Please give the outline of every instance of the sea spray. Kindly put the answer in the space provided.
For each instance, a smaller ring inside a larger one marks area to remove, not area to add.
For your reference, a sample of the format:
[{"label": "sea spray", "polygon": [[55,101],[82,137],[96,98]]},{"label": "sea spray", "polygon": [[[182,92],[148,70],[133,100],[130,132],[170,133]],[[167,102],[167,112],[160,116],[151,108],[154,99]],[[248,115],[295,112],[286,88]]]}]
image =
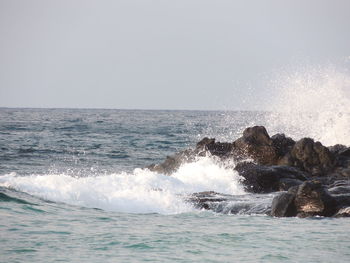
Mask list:
[{"label": "sea spray", "polygon": [[245,193],[238,174],[233,169],[227,169],[223,166],[216,163],[215,159],[208,157],[203,157],[192,163],[188,163],[181,166],[178,171],[171,176],[167,176],[155,173],[145,169],[135,169],[132,174],[126,173],[112,174],[100,176],[80,177],[75,177],[62,174],[57,174],[22,176],[17,176],[14,174],[5,175],[0,177],[0,185],[30,194],[46,200],[57,202],[62,202],[73,205],[103,209],[109,211],[113,211],[133,213],[150,213],[173,214],[192,211],[194,208],[185,201],[185,197],[192,193],[204,191],[214,191],[226,194],[236,195],[240,195]]},{"label": "sea spray", "polygon": [[303,137],[310,137],[320,141],[325,145],[343,144],[350,145],[350,112],[349,108],[350,102],[350,74],[345,70],[341,70],[332,65],[325,67],[306,67],[293,72],[287,72],[281,73],[270,82],[271,92],[271,96],[268,107],[270,111],[262,125],[265,125],[271,134],[281,132],[295,139],[299,139]]}]

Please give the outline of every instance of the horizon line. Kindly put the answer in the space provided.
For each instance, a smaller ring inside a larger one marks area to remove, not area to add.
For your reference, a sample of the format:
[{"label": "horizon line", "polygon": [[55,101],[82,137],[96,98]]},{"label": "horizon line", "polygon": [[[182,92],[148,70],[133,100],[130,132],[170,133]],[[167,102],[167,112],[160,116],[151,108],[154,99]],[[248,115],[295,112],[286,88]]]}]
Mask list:
[{"label": "horizon line", "polygon": [[231,111],[248,112],[268,112],[271,110],[263,110],[243,109],[170,109],[158,108],[160,109],[154,108],[155,109],[149,108],[111,108],[105,107],[107,108],[100,107],[102,108],[96,107],[31,107],[23,106],[16,107],[0,106],[0,109],[21,109],[26,110],[24,109],[43,110],[96,110],[111,110],[132,111],[192,111],[211,112],[220,111],[227,112]]}]

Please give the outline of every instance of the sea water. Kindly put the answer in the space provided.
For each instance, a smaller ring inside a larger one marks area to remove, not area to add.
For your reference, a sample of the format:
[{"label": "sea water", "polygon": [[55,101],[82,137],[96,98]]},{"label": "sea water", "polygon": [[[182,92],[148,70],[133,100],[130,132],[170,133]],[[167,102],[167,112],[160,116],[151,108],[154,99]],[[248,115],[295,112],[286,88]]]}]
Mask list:
[{"label": "sea water", "polygon": [[[161,162],[165,157],[185,148],[192,147],[204,136],[215,137],[220,140],[231,141],[237,138],[245,127],[255,124],[262,124],[270,118],[269,113],[259,112],[151,111],[42,109],[0,109],[0,145],[1,149],[0,164],[0,262],[201,262],[348,262],[350,258],[350,221],[346,219],[324,219],[272,218],[262,213],[242,210],[235,215],[197,210],[184,198],[187,194],[210,190],[237,196],[237,202],[259,203],[255,196],[245,192],[238,174],[221,166],[213,158],[205,157],[184,165],[170,176],[155,173],[141,168],[151,164]],[[274,195],[261,195],[262,203],[269,206]]]},{"label": "sea water", "polygon": [[[348,78],[335,84],[326,77],[310,75],[299,80],[299,75],[283,89],[278,103],[269,111],[184,111],[76,109],[0,109],[0,262],[350,262],[350,220],[346,218],[275,218],[265,215],[276,193],[257,195],[247,193],[242,184],[242,179],[235,171],[224,166],[213,157],[207,156],[183,165],[170,176],[153,172],[143,168],[153,163],[161,163],[167,156],[184,149],[193,147],[203,137],[214,137],[220,141],[232,142],[240,136],[246,127],[254,125],[265,125],[270,135],[281,132],[295,139],[310,136],[328,146],[337,143],[350,145],[350,119],[347,107],[349,101],[346,92]],[[238,209],[222,209],[220,213],[196,209],[187,199],[190,194],[202,191],[214,191],[233,196],[225,206]],[[310,83],[317,83],[318,93]],[[296,90],[301,85],[307,89]]]}]

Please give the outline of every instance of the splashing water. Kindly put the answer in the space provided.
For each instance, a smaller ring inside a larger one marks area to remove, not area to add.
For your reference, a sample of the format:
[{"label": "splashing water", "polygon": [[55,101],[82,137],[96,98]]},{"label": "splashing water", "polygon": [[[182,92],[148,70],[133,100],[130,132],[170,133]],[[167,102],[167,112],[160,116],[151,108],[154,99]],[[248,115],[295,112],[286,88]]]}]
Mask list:
[{"label": "splashing water", "polygon": [[62,174],[44,175],[18,176],[11,174],[0,177],[0,186],[12,188],[51,201],[60,202],[87,207],[100,208],[109,211],[113,211],[133,213],[150,213],[173,214],[186,212],[194,210],[192,206],[184,201],[184,196],[192,193],[204,191],[214,191],[233,195],[244,194],[243,186],[239,182],[240,178],[237,173],[231,169],[227,169],[217,164],[214,159],[207,157],[200,158],[195,162],[182,165],[176,173],[171,176],[167,176],[155,173],[148,170],[139,169],[135,169],[132,174],[127,173],[113,174],[103,176],[89,177],[74,177]]},{"label": "splashing water", "polygon": [[348,72],[339,70],[334,67],[328,67],[322,68],[318,68],[308,69],[291,74],[283,74],[275,80],[272,84],[274,92],[274,98],[269,108],[272,112],[268,118],[267,128],[274,132],[282,132],[296,139],[303,137],[310,137],[320,141],[327,146],[339,143],[343,144],[350,145],[350,114],[349,110],[350,100],[350,76]]}]

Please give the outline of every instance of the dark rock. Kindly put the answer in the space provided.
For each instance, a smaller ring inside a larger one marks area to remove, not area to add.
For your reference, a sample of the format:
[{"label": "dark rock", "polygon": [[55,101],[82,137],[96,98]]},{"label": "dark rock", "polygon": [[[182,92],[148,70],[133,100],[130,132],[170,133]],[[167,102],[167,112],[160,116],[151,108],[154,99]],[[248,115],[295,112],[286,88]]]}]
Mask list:
[{"label": "dark rock", "polygon": [[[242,183],[246,186],[246,190],[251,192],[258,193],[267,193],[277,191],[279,191],[284,179],[288,179],[304,181],[307,179],[307,174],[296,169],[292,167],[280,166],[266,166],[258,165],[251,163],[239,163],[235,168],[238,172],[244,179]],[[294,180],[293,184],[297,185],[299,182]],[[285,180],[284,183],[288,182]]]},{"label": "dark rock", "polygon": [[281,178],[279,181],[279,191],[286,191],[290,189],[290,188],[294,186],[298,186],[302,184],[304,182],[301,180],[297,179],[285,178]]},{"label": "dark rock", "polygon": [[167,175],[169,175],[177,170],[181,165],[182,164],[188,162],[193,161],[196,155],[194,154],[192,150],[189,149],[175,154],[171,156],[167,156],[165,161],[163,163],[159,164],[153,164],[147,167],[150,170],[159,173]]},{"label": "dark rock", "polygon": [[299,187],[300,186],[293,186],[288,189],[288,193],[293,194],[291,195],[296,195],[298,191]]},{"label": "dark rock", "polygon": [[340,150],[338,154],[345,157],[350,157],[350,147],[347,147],[347,148]]},{"label": "dark rock", "polygon": [[298,187],[298,191],[297,191],[294,203],[299,217],[303,217],[310,216],[331,216],[335,214],[336,210],[337,203],[335,199],[324,189],[320,183],[311,181],[307,181]]},{"label": "dark rock", "polygon": [[350,168],[348,168],[344,169],[339,170],[339,172],[338,172],[341,176],[346,177],[350,177]]},{"label": "dark rock", "polygon": [[215,138],[210,138],[206,137],[204,138],[200,141],[197,143],[196,148],[198,149],[200,148],[205,149],[205,146],[209,144],[215,143]]},{"label": "dark rock", "polygon": [[204,209],[208,210],[213,209],[213,204],[218,202],[222,202],[227,200],[227,198],[223,195],[213,191],[204,191],[206,192],[193,193],[189,198],[188,196],[187,201],[193,204],[196,208],[200,209]]},{"label": "dark rock", "polygon": [[278,155],[282,157],[283,156],[285,156],[291,149],[295,144],[295,141],[292,139],[288,137],[287,137],[283,134],[277,134],[271,137],[273,146],[274,146]]},{"label": "dark rock", "polygon": [[275,197],[274,198],[272,202],[271,216],[280,217],[289,217],[296,216],[297,212],[294,203],[295,195],[290,193],[281,193],[281,194]]},{"label": "dark rock", "polygon": [[292,166],[296,166],[306,171],[315,176],[321,176],[326,174],[330,172],[334,167],[334,157],[328,149],[328,148],[324,146],[319,142],[315,142],[309,138],[303,138],[296,143],[293,147],[290,153],[290,159],[291,163],[288,163]]},{"label": "dark rock", "polygon": [[331,153],[336,155],[340,153],[339,152],[343,151],[344,150],[348,148],[344,145],[340,144],[336,144],[336,145],[328,147],[328,148]]},{"label": "dark rock", "polygon": [[201,156],[201,155],[205,155],[206,152],[208,152],[212,155],[220,157],[223,157],[230,154],[233,148],[233,144],[229,143],[224,143],[218,142],[213,138],[208,138],[206,137],[196,144],[196,148],[194,152],[198,155]]},{"label": "dark rock", "polygon": [[249,128],[245,129],[242,137],[238,139],[233,143],[233,147],[234,155],[242,159],[252,158],[255,161],[260,164],[267,165],[272,165],[277,163],[278,155],[275,148],[273,144],[273,140],[269,136],[266,130],[263,126],[256,126]]},{"label": "dark rock", "polygon": [[337,195],[333,195],[331,196],[335,199],[336,203],[338,209],[345,207],[350,207],[350,194],[339,194]]},{"label": "dark rock", "polygon": [[233,145],[230,143],[225,143],[215,142],[217,143],[212,143],[207,145],[206,148],[212,155],[220,157],[223,157],[231,153],[232,149],[233,149]]},{"label": "dark rock", "polygon": [[344,217],[350,217],[350,207],[345,207],[343,208],[342,208],[333,216],[337,218]]},{"label": "dark rock", "polygon": [[221,194],[216,192],[210,191],[205,191],[207,192],[194,193],[184,199],[195,207],[199,209],[211,210],[217,213],[232,214],[270,214],[270,203],[265,202],[266,198],[254,195],[249,195],[249,198],[245,195],[240,196],[236,195]]},{"label": "dark rock", "polygon": [[328,148],[331,153],[335,156],[335,166],[343,168],[350,168],[350,147],[347,147],[343,145],[338,144],[330,147],[328,147]]},{"label": "dark rock", "polygon": [[328,189],[329,193],[333,195],[342,194],[350,194],[350,185],[346,186],[336,186]]}]

